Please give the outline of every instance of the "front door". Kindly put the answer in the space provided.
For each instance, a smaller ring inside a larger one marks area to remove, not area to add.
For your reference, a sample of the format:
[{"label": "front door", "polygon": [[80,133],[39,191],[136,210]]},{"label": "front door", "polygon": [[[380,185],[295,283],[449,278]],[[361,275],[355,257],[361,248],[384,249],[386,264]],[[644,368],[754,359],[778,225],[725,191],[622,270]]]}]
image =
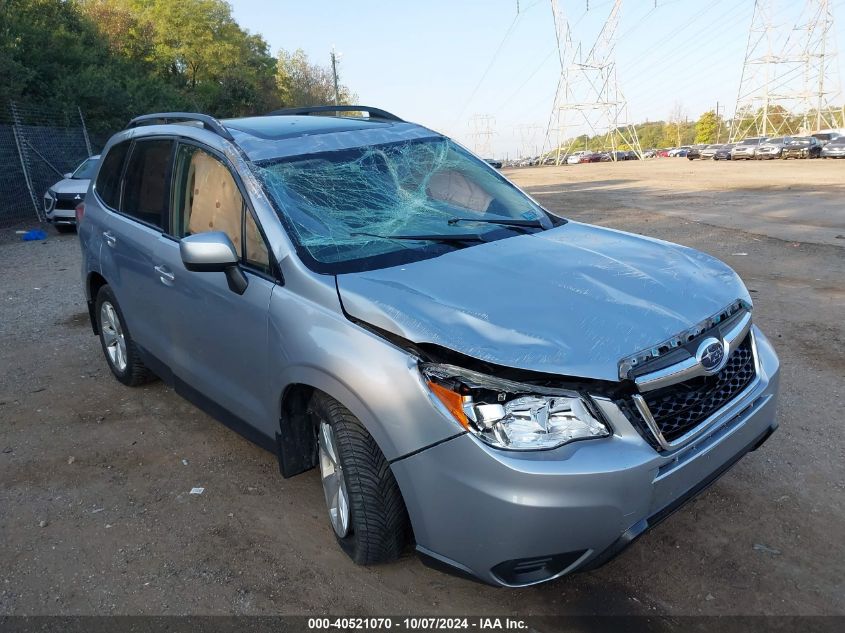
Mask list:
[{"label": "front door", "polygon": [[[272,437],[278,427],[278,415],[269,389],[267,373],[268,361],[268,308],[275,281],[272,275],[266,243],[227,164],[216,154],[191,144],[180,144],[177,149],[174,167],[171,226],[169,234],[159,239],[154,256],[157,264],[164,273],[161,282],[169,301],[168,312],[171,368],[177,377],[218,405]],[[185,269],[179,253],[179,238],[207,231],[225,231],[242,255],[242,266],[249,280],[247,290],[241,296],[229,289],[224,272],[192,272]]]}]

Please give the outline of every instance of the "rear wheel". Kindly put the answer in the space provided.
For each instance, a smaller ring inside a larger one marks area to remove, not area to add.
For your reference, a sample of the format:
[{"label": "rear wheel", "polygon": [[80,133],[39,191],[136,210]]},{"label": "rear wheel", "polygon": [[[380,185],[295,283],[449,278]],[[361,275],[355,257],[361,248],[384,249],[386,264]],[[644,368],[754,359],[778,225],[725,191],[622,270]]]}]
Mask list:
[{"label": "rear wheel", "polygon": [[356,563],[366,565],[392,561],[398,558],[406,542],[407,530],[407,515],[402,497],[389,465],[373,439],[351,412],[338,402],[322,393],[317,393],[313,398],[311,408],[316,421],[321,479],[331,525],[340,546]]},{"label": "rear wheel", "polygon": [[101,344],[108,364],[112,372],[121,383],[130,386],[136,386],[148,382],[154,378],[152,372],[143,364],[134,341],[126,327],[124,318],[111,289],[109,285],[104,285],[98,291],[95,305]]}]

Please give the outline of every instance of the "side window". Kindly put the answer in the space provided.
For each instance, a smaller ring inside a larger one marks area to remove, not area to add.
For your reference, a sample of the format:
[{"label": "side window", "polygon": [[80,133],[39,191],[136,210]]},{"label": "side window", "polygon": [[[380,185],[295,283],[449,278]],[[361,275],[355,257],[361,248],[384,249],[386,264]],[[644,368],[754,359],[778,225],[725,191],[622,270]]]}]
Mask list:
[{"label": "side window", "polygon": [[265,272],[269,272],[269,258],[266,244],[250,213],[246,212],[244,200],[228,167],[217,158],[199,148],[189,145],[180,145],[177,154],[175,169],[173,234],[179,238],[193,234],[210,231],[221,231],[227,234],[242,256],[244,262]]},{"label": "side window", "polygon": [[170,194],[169,180],[171,155],[173,144],[171,140],[159,139],[161,140],[137,140],[128,161],[123,189],[121,212],[145,222],[164,229],[167,223]]},{"label": "side window", "polygon": [[106,205],[113,209],[118,209],[120,198],[120,182],[124,161],[130,145],[131,141],[124,141],[113,146],[103,159],[95,184],[95,190]]}]

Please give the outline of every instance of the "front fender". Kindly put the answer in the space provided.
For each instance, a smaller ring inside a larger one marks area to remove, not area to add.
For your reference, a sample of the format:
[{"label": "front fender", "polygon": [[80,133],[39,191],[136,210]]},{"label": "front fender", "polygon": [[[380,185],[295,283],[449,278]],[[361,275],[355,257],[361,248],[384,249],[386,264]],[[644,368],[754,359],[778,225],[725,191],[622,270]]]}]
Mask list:
[{"label": "front fender", "polygon": [[270,309],[270,344],[274,354],[271,360],[279,389],[276,395],[280,417],[282,396],[288,387],[298,384],[314,387],[334,398],[350,410],[373,437],[388,461],[398,458],[463,432],[457,422],[448,418],[434,406],[417,366],[417,359],[407,352],[351,322],[342,314],[304,299],[281,287],[272,297]]}]

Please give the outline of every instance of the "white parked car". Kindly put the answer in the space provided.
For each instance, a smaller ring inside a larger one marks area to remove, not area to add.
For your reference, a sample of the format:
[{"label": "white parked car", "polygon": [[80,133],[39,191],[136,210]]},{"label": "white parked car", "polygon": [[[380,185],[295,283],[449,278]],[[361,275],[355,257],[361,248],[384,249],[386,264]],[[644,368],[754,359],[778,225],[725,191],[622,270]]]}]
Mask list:
[{"label": "white parked car", "polygon": [[77,221],[75,209],[84,199],[88,189],[91,178],[96,172],[100,156],[96,155],[88,158],[84,161],[72,172],[66,173],[63,178],[48,189],[44,196],[44,210],[47,221],[53,224],[59,232],[69,232],[75,229]]}]

